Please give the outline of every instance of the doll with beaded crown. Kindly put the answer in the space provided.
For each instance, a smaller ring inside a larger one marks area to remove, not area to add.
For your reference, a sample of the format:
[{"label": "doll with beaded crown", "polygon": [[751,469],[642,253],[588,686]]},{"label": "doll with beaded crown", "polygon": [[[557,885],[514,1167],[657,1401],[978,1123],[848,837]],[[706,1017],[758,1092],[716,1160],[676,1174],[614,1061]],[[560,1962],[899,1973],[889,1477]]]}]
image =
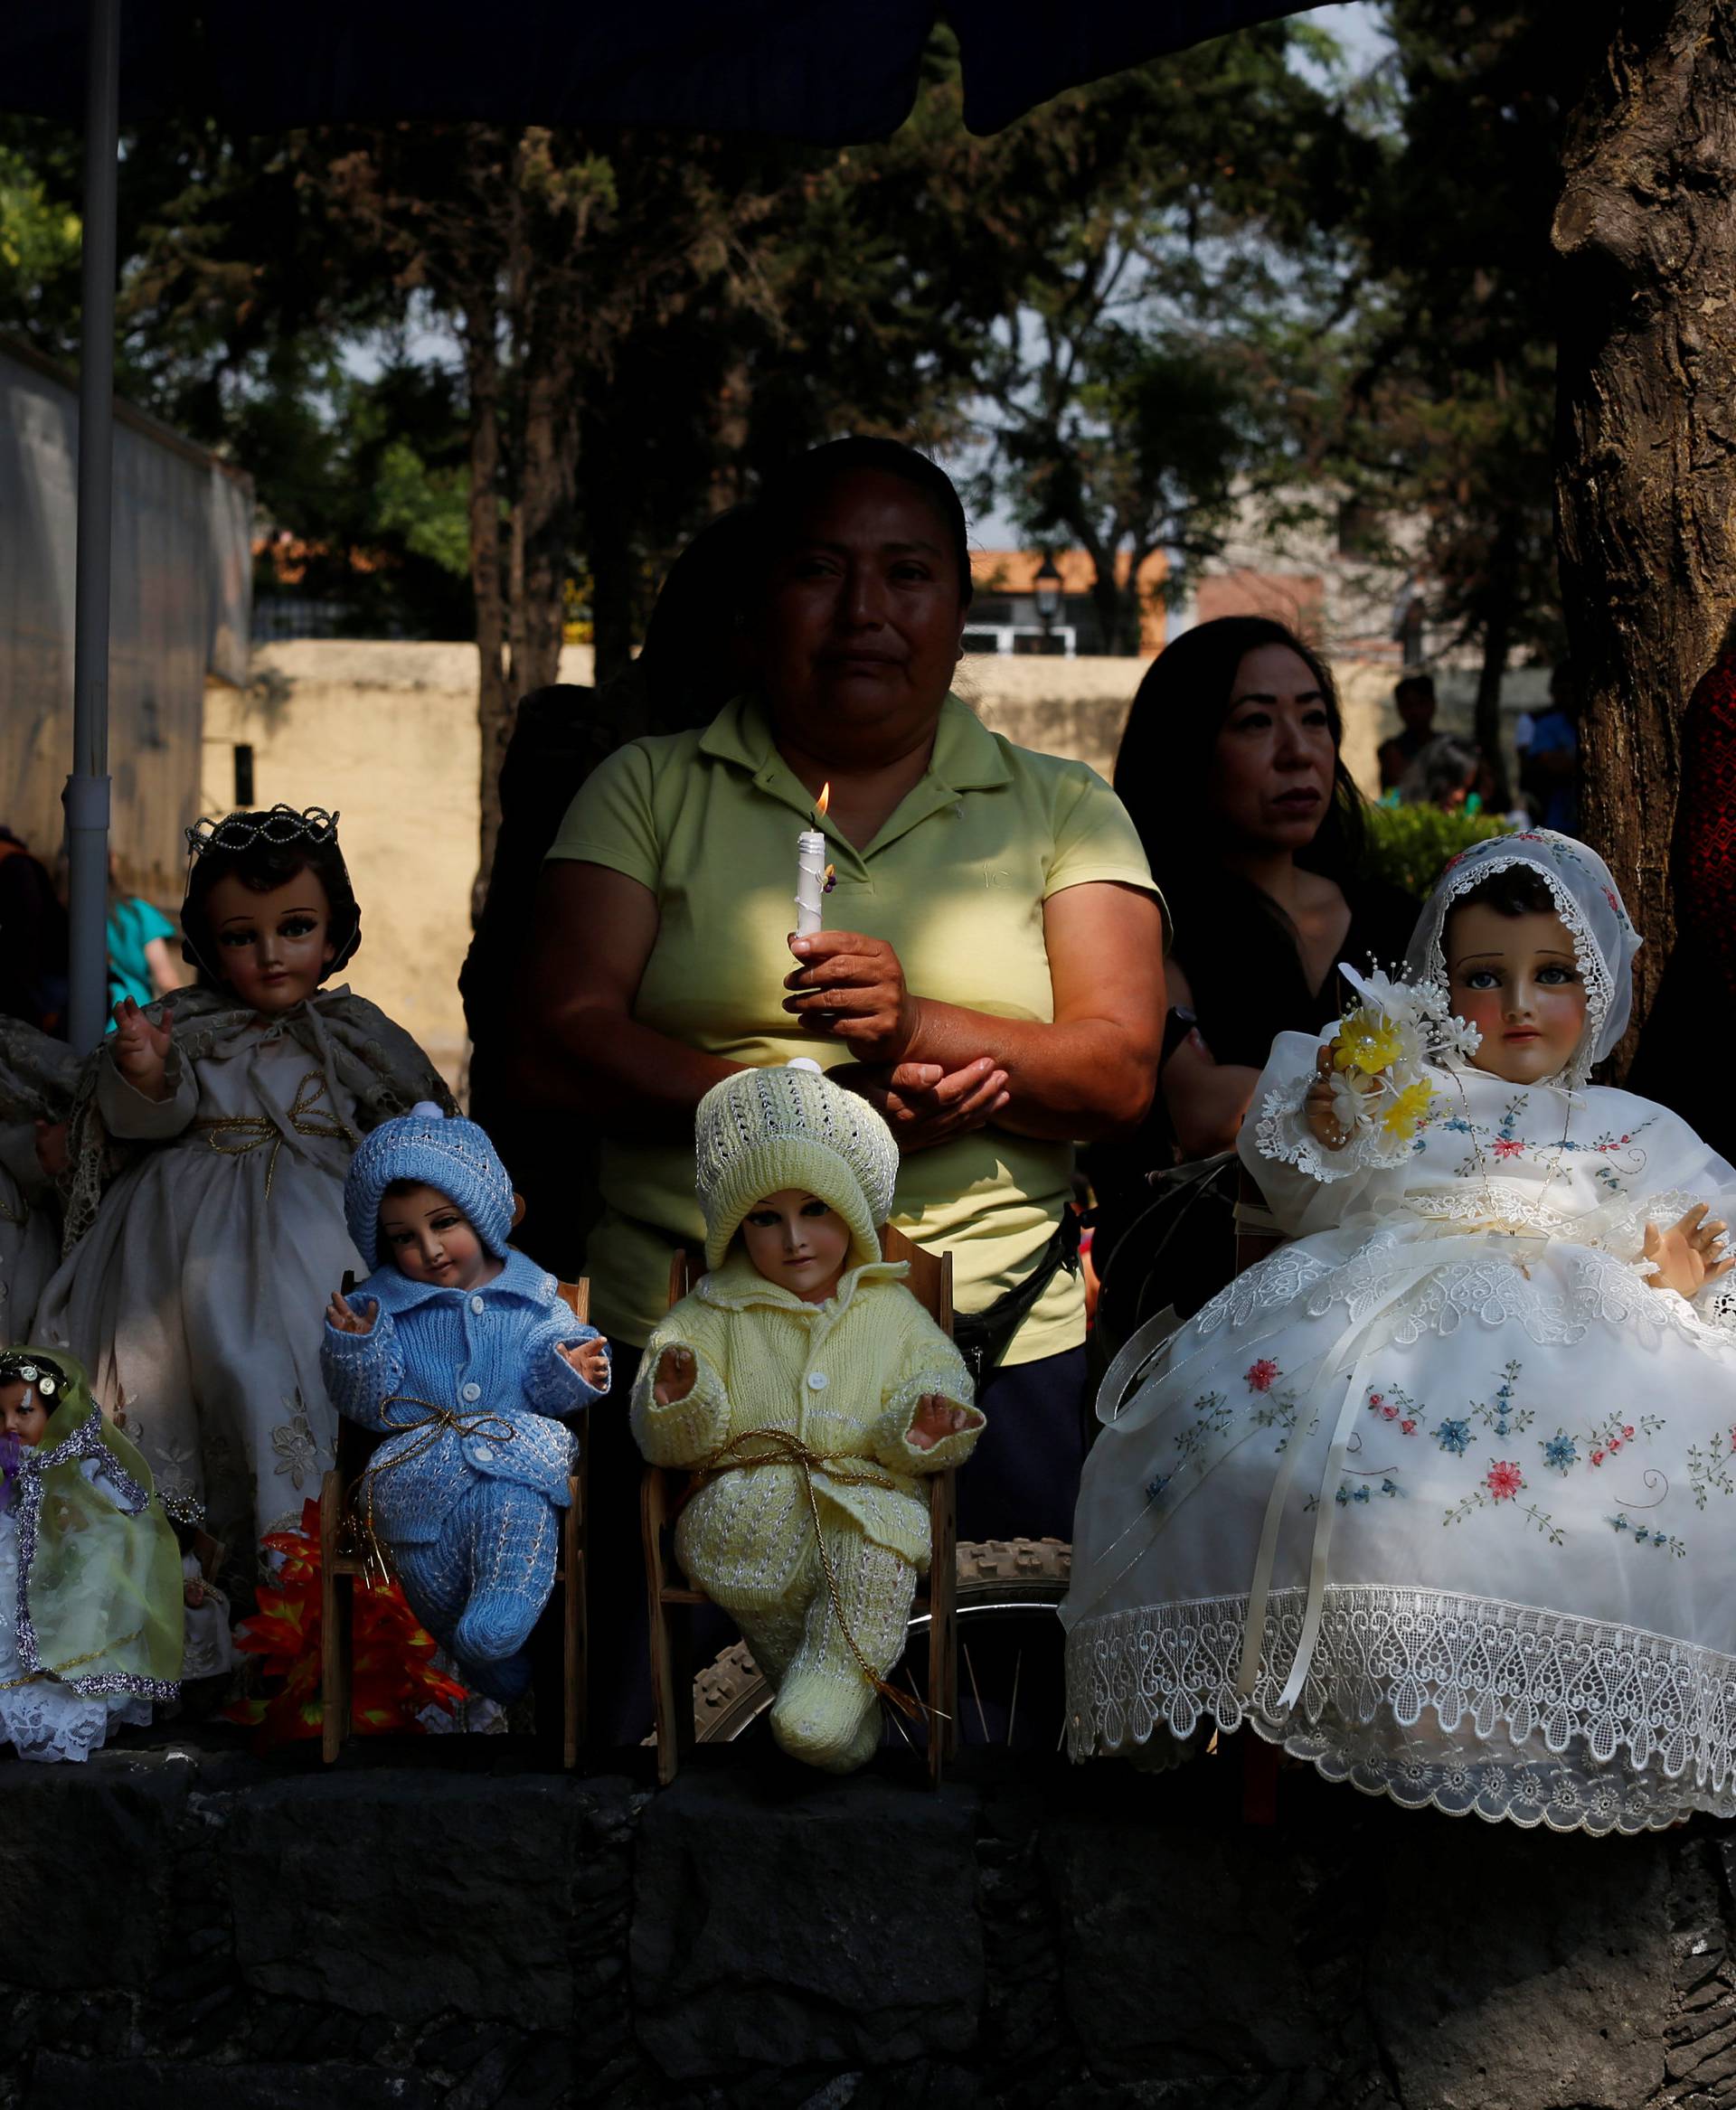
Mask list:
[{"label": "doll with beaded crown", "polygon": [[0,1738],[25,1759],[82,1761],[120,1725],[149,1723],[153,1703],[175,1700],[182,1673],[183,1580],[174,1531],[154,1492],[149,1469],[127,1439],[106,1422],[75,1357],[23,1346],[0,1350]]},{"label": "doll with beaded crown", "polygon": [[344,1174],[360,1135],[421,1098],[450,1099],[422,1050],[373,1005],[326,982],[357,949],[361,918],[329,814],[279,806],[190,829],[191,864],[182,914],[185,956],[199,969],[198,985],[142,1010],[128,999],[116,1007],[117,1029],[84,1065],[69,1135],[67,1252],[37,1311],[38,1336],[74,1346],[90,1361],[96,1390],[135,1437],[166,1498],[203,1502],[212,1533],[236,1546],[296,1523],[332,1457],[336,1417],[320,1378],[321,1309],[331,1283],[357,1264],[342,1209]]},{"label": "doll with beaded crown", "polygon": [[1243,1722],[1333,1779],[1416,1806],[1594,1833],[1664,1827],[1695,1811],[1736,1814],[1736,1327],[1720,1220],[1736,1204],[1736,1173],[1671,1112],[1587,1078],[1627,1027],[1637,937],[1603,862],[1581,843],[1543,831],[1485,841],[1448,866],[1418,922],[1402,984],[1364,983],[1363,1003],[1331,1037],[1279,1036],[1239,1146],[1291,1242],[1242,1275],[1162,1345],[1133,1343],[1106,1380],[1076,1520],[1067,1658],[1073,1747],[1170,1759]]},{"label": "doll with beaded crown", "polygon": [[880,1115],[802,1058],[788,1066],[741,1070],[712,1088],[697,1108],[697,1190],[706,1226],[706,1274],[650,1335],[630,1407],[635,1436],[652,1463],[697,1470],[702,1478],[677,1522],[675,1548],[684,1572],[738,1622],[775,1693],[771,1732],[787,1753],[828,1771],[849,1772],[865,1763],[880,1742],[879,1693],[901,1652],[917,1577],[929,1562],[929,1516],[917,1477],[963,1463],[985,1425],[958,1353],[903,1285],[905,1264],[882,1261],[876,1232],[892,1208],[898,1148]]},{"label": "doll with beaded crown", "polygon": [[359,1500],[372,1535],[389,1553],[410,1606],[476,1691],[505,1704],[529,1683],[528,1637],[553,1587],[560,1510],[567,1506],[577,1441],[559,1418],[604,1396],[610,1381],[607,1349],[597,1330],[578,1321],[559,1298],[554,1279],[507,1244],[515,1203],[510,1177],[483,1129],[428,1102],[372,1131],[353,1157],[344,1193],[351,1237],[373,1270],[353,1295],[333,1293],[321,1361],[328,1389],[342,1414],[386,1436],[368,1465]]}]

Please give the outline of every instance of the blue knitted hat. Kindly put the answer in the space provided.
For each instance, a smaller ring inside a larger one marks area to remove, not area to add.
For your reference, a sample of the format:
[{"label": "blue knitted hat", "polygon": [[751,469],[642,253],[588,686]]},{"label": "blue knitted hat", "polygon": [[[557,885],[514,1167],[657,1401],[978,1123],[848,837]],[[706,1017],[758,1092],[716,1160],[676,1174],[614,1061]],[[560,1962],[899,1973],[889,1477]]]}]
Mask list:
[{"label": "blue knitted hat", "polygon": [[387,1188],[396,1181],[425,1183],[448,1197],[472,1224],[486,1251],[498,1259],[506,1254],[515,1201],[511,1179],[484,1129],[466,1118],[444,1116],[437,1104],[423,1100],[407,1116],[385,1121],[364,1136],[353,1156],[344,1186],[344,1211],[350,1236],[372,1272],[378,1265],[379,1206]]}]

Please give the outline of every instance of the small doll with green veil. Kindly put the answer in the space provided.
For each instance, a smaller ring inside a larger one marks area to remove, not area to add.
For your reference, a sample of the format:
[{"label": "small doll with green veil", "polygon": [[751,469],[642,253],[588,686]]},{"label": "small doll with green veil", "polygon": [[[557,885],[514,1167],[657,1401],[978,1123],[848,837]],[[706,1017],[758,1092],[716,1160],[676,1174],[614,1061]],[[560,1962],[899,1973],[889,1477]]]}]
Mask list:
[{"label": "small doll with green veil", "polygon": [[183,1575],[175,1533],[156,1493],[149,1470],[135,1446],[104,1419],[81,1364],[64,1351],[0,1349],[0,1739],[24,1759],[82,1761],[120,1725],[148,1723],[153,1703],[179,1698],[183,1647]]}]

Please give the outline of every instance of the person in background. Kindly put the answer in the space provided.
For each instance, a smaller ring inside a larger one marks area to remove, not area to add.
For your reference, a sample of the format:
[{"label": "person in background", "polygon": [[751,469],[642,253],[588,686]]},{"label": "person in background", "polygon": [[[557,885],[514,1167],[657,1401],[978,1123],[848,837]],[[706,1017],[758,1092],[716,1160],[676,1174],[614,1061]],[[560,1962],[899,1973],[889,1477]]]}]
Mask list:
[{"label": "person in background", "polygon": [[119,884],[117,859],[109,853],[109,903],[107,929],[110,1014],[105,1030],[114,1031],[113,1006],[129,999],[141,1007],[183,986],[187,979],[169,943],[179,948],[180,934],[172,919],[148,901],[126,892]]},{"label": "person in background", "polygon": [[[812,1052],[884,1114],[901,1151],[895,1224],[917,1243],[954,1255],[961,1337],[980,1329],[980,1401],[1000,1433],[960,1475],[960,1536],[1067,1536],[1084,1451],[1085,1330],[1071,1198],[1073,1141],[1136,1125],[1148,1102],[1163,1013],[1161,914],[1133,825],[1109,787],[1080,764],[1029,753],[991,732],[949,692],[971,591],[966,521],[953,485],[930,460],[890,440],[849,439],[801,457],[757,503],[756,562],[747,598],[751,677],[704,730],[631,742],[595,772],[566,816],[542,881],[519,1011],[524,1030],[515,1087],[554,1126],[576,1115],[602,1124],[605,1217],[588,1249],[594,1316],[616,1346],[617,1386],[664,1313],[672,1253],[704,1236],[693,1183],[693,1110],[711,1086],[737,1070]],[[591,1575],[618,1575],[623,1599],[591,1607],[593,1638],[626,1623],[643,1598],[637,1568],[637,1458],[609,1455],[615,1419],[593,1416]],[[836,879],[821,933],[792,938],[797,843],[830,784],[825,830]]]},{"label": "person in background", "polygon": [[68,991],[68,933],[66,914],[48,870],[13,830],[0,825],[0,1015],[22,1020],[41,1031],[63,1036]]},{"label": "person in background", "polygon": [[687,543],[663,580],[638,656],[622,676],[597,689],[564,683],[533,691],[520,700],[500,778],[501,824],[480,920],[458,981],[471,1043],[468,1102],[472,1116],[489,1132],[525,1205],[521,1248],[562,1280],[580,1272],[587,1234],[601,1214],[596,1126],[576,1113],[554,1126],[514,1089],[507,1071],[516,1018],[515,989],[528,943],[542,865],[571,802],[596,768],[629,740],[706,725],[739,685],[742,566],[750,509],[739,505],[710,523]]},{"label": "person in background", "polygon": [[1382,795],[1399,788],[1408,771],[1434,738],[1433,725],[1438,705],[1433,677],[1424,673],[1403,676],[1395,686],[1392,699],[1402,726],[1401,731],[1382,743],[1376,754]]},{"label": "person in background", "polygon": [[1520,786],[1539,824],[1569,834],[1577,834],[1579,824],[1579,723],[1582,708],[1582,683],[1571,662],[1563,662],[1552,672],[1550,710],[1531,719],[1527,736],[1519,746]]},{"label": "person in background", "polygon": [[1430,739],[1404,772],[1399,787],[1399,800],[1403,805],[1429,805],[1448,813],[1466,812],[1474,815],[1483,811],[1486,799],[1486,768],[1477,746],[1455,735],[1444,734]]},{"label": "person in background", "polygon": [[1117,1164],[1133,1173],[1231,1147],[1272,1041],[1279,1031],[1316,1031],[1340,1011],[1338,961],[1391,963],[1402,956],[1415,906],[1400,890],[1363,877],[1364,802],[1341,757],[1342,717],[1331,673],[1320,655],[1278,621],[1237,615],[1202,624],[1183,634],[1153,662],[1137,690],[1118,755],[1113,784],[1137,828],[1175,924],[1168,979],[1170,1003],[1156,1100],[1133,1146],[1099,1154],[1090,1168],[1100,1199]]}]

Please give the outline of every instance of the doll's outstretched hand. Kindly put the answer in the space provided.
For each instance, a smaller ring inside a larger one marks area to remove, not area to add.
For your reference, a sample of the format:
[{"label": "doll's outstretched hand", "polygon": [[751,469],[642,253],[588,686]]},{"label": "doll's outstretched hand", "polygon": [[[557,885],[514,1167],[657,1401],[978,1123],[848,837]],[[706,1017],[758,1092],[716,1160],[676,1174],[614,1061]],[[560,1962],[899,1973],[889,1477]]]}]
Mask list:
[{"label": "doll's outstretched hand", "polygon": [[161,1023],[155,1023],[129,996],[115,1005],[114,1061],[118,1071],[145,1097],[160,1102],[171,1096],[165,1080],[167,1060],[173,1045],[173,1011],[166,1003],[163,1009]]},{"label": "doll's outstretched hand", "polygon": [[1736,1266],[1736,1254],[1719,1255],[1726,1223],[1708,1218],[1708,1205],[1697,1204],[1669,1229],[1661,1232],[1649,1221],[1645,1227],[1643,1254],[1657,1271],[1646,1278],[1647,1286],[1656,1289],[1672,1289],[1691,1299],[1706,1282],[1716,1279]]},{"label": "doll's outstretched hand", "polygon": [[663,1351],[659,1359],[654,1384],[654,1397],[657,1405],[665,1407],[688,1398],[696,1378],[696,1362],[692,1350],[682,1346],[671,1346]]},{"label": "doll's outstretched hand", "polygon": [[65,1172],[68,1161],[67,1141],[69,1125],[65,1122],[53,1122],[39,1118],[34,1124],[34,1150],[39,1168],[47,1178],[57,1178]]},{"label": "doll's outstretched hand", "polygon": [[357,1335],[364,1335],[371,1332],[378,1306],[373,1300],[364,1300],[368,1305],[366,1314],[351,1305],[342,1292],[333,1292],[326,1312],[327,1322],[336,1331]]},{"label": "doll's outstretched hand", "polygon": [[1331,1046],[1322,1046],[1316,1057],[1316,1078],[1305,1097],[1304,1111],[1306,1123],[1315,1141],[1331,1152],[1344,1148],[1352,1139],[1352,1132],[1342,1120],[1335,1106],[1335,1083]]},{"label": "doll's outstretched hand", "polygon": [[559,1351],[562,1357],[593,1390],[600,1392],[607,1389],[609,1382],[609,1368],[606,1342],[599,1339],[564,1345]]},{"label": "doll's outstretched hand", "polygon": [[940,1395],[929,1394],[920,1398],[907,1433],[909,1441],[915,1448],[925,1451],[949,1436],[961,1432],[972,1426],[974,1410],[953,1405]]}]

